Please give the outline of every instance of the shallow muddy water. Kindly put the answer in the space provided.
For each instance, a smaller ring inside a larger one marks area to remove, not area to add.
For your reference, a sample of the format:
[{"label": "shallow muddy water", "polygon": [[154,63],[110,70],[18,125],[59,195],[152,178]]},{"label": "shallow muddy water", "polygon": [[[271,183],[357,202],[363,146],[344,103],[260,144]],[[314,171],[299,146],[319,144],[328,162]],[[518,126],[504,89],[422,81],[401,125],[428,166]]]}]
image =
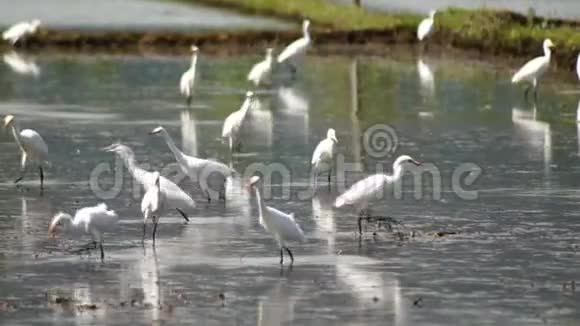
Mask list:
[{"label": "shallow muddy water", "polygon": [[[265,188],[272,192],[267,204],[295,214],[307,237],[305,244],[291,244],[296,260],[293,268],[280,268],[276,242],[259,226],[254,198],[244,191],[237,176],[228,187],[228,203],[206,203],[198,188],[187,181],[180,184],[196,199],[198,206],[187,225],[175,212],[161,218],[155,251],[149,240],[141,247],[140,192],[112,154],[98,149],[119,140],[132,146],[141,164],[168,172],[174,159],[162,139],[146,134],[161,123],[188,154],[230,161],[225,145],[218,141],[223,119],[240,105],[247,86],[244,75],[261,54],[242,57],[201,57],[196,98],[189,110],[178,93],[177,80],[189,63],[188,57],[20,56],[20,66],[11,61],[0,66],[0,114],[14,113],[21,127],[35,128],[48,142],[51,160],[44,195],[39,195],[36,171],[32,171],[20,188],[11,183],[19,172],[18,148],[7,132],[0,136],[0,323],[10,325],[160,324],[237,325],[325,324],[460,325],[573,325],[580,322],[579,300],[571,281],[577,281],[580,258],[577,252],[580,223],[578,208],[580,129],[576,127],[577,85],[556,83],[562,76],[550,76],[535,107],[524,102],[521,90],[509,84],[510,71],[494,70],[493,65],[424,56],[420,62],[407,53],[392,58],[309,57],[295,82],[282,70],[276,79],[276,88],[258,90],[260,100],[252,112],[241,154],[232,156],[231,165],[244,176],[254,162],[279,163],[278,171],[289,171],[286,178],[275,176]],[[408,153],[441,177],[433,179],[426,172],[419,184],[406,175],[401,199],[390,197],[373,205],[373,214],[390,216],[404,223],[397,228],[404,238],[369,223],[361,241],[356,235],[355,211],[351,209],[333,209],[331,203],[345,184],[339,179],[330,191],[321,177],[316,196],[306,196],[310,155],[329,127],[337,129],[340,157],[352,173],[346,173],[346,186],[379,168],[389,171],[395,156]],[[105,262],[101,263],[97,253],[79,255],[73,252],[90,239],[47,238],[49,219],[59,210],[70,211],[105,200],[121,216],[118,232],[105,236]],[[107,191],[117,177],[123,180],[121,192],[108,200],[88,185],[91,178]],[[386,130],[385,150],[377,150],[365,141],[370,130]],[[481,172],[472,185],[465,177],[470,170],[472,177]],[[105,166],[115,172],[95,173]],[[457,234],[437,236],[437,231]]]}]

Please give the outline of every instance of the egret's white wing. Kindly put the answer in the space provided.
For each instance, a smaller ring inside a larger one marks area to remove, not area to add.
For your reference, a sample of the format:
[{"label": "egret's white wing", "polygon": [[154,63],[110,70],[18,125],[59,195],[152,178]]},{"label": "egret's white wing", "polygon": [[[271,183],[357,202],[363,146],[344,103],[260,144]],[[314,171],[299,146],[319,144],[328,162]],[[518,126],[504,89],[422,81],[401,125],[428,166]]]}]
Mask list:
[{"label": "egret's white wing", "polygon": [[192,88],[193,88],[194,82],[195,71],[191,69],[195,68],[192,68],[182,74],[180,81],[180,93],[186,96],[190,96]]},{"label": "egret's white wing", "polygon": [[293,214],[287,214],[276,209],[272,207],[266,206],[266,212],[270,217],[264,226],[271,232],[279,234],[282,236],[283,240],[292,241],[297,241],[301,242],[305,240],[304,234],[301,228],[295,220]]},{"label": "egret's white wing", "polygon": [[315,165],[315,164],[332,160],[333,151],[332,147],[333,143],[332,140],[327,139],[323,139],[316,147],[312,157],[311,164]]},{"label": "egret's white wing", "polygon": [[25,129],[20,132],[20,141],[26,153],[34,159],[41,161],[48,161],[48,148],[43,138],[35,131],[31,129]]},{"label": "egret's white wing", "polygon": [[286,47],[280,54],[277,58],[277,63],[282,63],[287,60],[294,57],[298,56],[304,53],[306,50],[309,44],[309,40],[308,40],[304,38],[301,38],[296,40]]},{"label": "egret's white wing", "polygon": [[517,83],[521,81],[527,80],[529,81],[543,74],[548,67],[548,62],[546,57],[542,56],[533,59],[527,62],[519,71],[515,73],[512,79],[512,83]]},{"label": "egret's white wing", "polygon": [[250,72],[249,73],[247,78],[249,81],[253,81],[254,83],[258,84],[264,75],[268,72],[270,67],[268,64],[267,60],[265,60],[254,65]]},{"label": "egret's white wing", "polygon": [[419,41],[422,41],[430,32],[433,24],[433,20],[429,18],[425,18],[427,19],[422,20],[418,27],[417,32],[417,36]]},{"label": "egret's white wing", "polygon": [[345,205],[355,205],[361,203],[367,202],[375,198],[384,188],[385,184],[390,181],[390,177],[383,174],[375,174],[368,177],[357,182],[353,185],[344,193],[337,198],[335,202],[335,207],[341,207]]},{"label": "egret's white wing", "polygon": [[84,226],[85,232],[89,233],[91,229],[95,229],[100,233],[107,231],[110,231],[115,229],[118,222],[118,217],[116,213],[112,210],[108,210],[106,203],[101,203],[95,206],[82,208],[77,211],[74,219],[76,224]]},{"label": "egret's white wing", "polygon": [[29,30],[29,23],[27,22],[22,22],[14,25],[10,27],[5,31],[3,32],[2,36],[4,40],[9,40],[14,43],[16,41]]}]

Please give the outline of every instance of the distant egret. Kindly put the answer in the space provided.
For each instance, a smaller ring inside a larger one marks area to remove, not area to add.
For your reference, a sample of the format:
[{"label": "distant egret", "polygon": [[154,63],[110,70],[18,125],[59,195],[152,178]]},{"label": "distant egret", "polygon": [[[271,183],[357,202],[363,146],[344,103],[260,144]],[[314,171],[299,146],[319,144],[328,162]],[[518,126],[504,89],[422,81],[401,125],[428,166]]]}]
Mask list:
[{"label": "distant egret", "polygon": [[7,30],[3,32],[2,36],[3,40],[10,42],[14,46],[18,41],[23,40],[30,35],[35,34],[41,22],[37,19],[27,22],[21,22],[11,26]]},{"label": "distant egret", "polygon": [[113,210],[108,210],[107,206],[104,202],[92,207],[85,207],[77,210],[73,220],[71,215],[66,213],[60,212],[55,215],[52,220],[49,227],[49,236],[52,238],[56,237],[56,234],[59,227],[63,227],[65,232],[70,232],[80,234],[86,234],[91,236],[95,245],[99,244],[101,253],[101,260],[104,260],[103,239],[103,233],[113,231],[117,228],[118,216]]},{"label": "distant egret", "polygon": [[22,75],[31,75],[35,77],[40,76],[40,69],[36,63],[32,60],[19,55],[17,52],[13,51],[12,52],[3,54],[3,62],[7,65],[15,72]]},{"label": "distant egret", "polygon": [[273,65],[273,49],[269,47],[266,51],[266,55],[264,60],[254,65],[247,77],[247,79],[255,84],[255,86],[259,86],[264,80],[268,80],[271,76]]},{"label": "distant egret", "polygon": [[434,19],[437,12],[436,10],[431,10],[429,13],[429,17],[422,20],[418,27],[417,32],[417,37],[419,41],[422,41],[432,34],[432,33],[434,29]]},{"label": "distant egret", "polygon": [[[543,42],[543,47],[544,55],[535,58],[529,61],[518,71],[514,74],[511,82],[515,84],[523,81],[531,83],[531,87],[533,87],[534,94],[534,98],[537,99],[537,89],[538,80],[547,70],[549,68],[551,56],[551,52],[550,48],[555,46],[550,39],[545,39]],[[525,91],[524,95],[526,99],[530,86],[528,86]]]},{"label": "distant egret", "polygon": [[334,162],[334,154],[336,150],[336,145],[338,142],[334,129],[328,129],[326,138],[324,140],[320,141],[314,151],[311,162],[312,166],[312,171],[314,179],[314,184],[317,185],[317,178],[319,174],[328,171],[328,185],[330,188],[332,170]]},{"label": "distant egret", "polygon": [[580,81],[580,55],[579,53],[577,60],[576,66],[576,70],[577,76],[579,79]]},{"label": "distant egret", "polygon": [[247,118],[248,112],[252,105],[254,93],[250,91],[246,92],[246,97],[240,109],[232,113],[225,119],[222,130],[222,137],[228,139],[229,147],[231,153],[235,149],[239,151],[241,146],[240,132]]},{"label": "distant egret", "polygon": [[[289,45],[281,52],[277,58],[277,62],[281,64],[288,61],[290,62],[295,61],[304,55],[308,49],[311,45],[311,38],[309,32],[310,20],[304,20],[302,25],[303,33],[303,37],[296,40]],[[293,63],[289,63],[295,73],[296,67]]]},{"label": "distant egret", "polygon": [[192,44],[191,48],[192,54],[191,61],[191,65],[189,69],[182,74],[180,81],[180,93],[186,97],[187,105],[190,105],[193,94],[193,89],[195,81],[196,73],[196,68],[198,53],[198,47]]},{"label": "distant egret", "polygon": [[[160,179],[160,186],[163,197],[164,196],[166,205],[163,207],[166,209],[176,209],[186,221],[190,221],[185,211],[191,212],[196,206],[194,200],[177,185],[165,177],[161,176]],[[143,186],[146,191],[155,186],[155,176],[153,172],[146,171],[137,165],[133,151],[126,145],[116,143],[102,149],[108,152],[113,152],[123,159],[125,165],[133,177],[139,184]]]},{"label": "distant egret", "polygon": [[226,181],[228,177],[232,176],[233,172],[228,166],[220,162],[212,160],[198,158],[186,155],[181,151],[177,147],[168,133],[161,125],[153,130],[150,134],[160,134],[164,139],[167,144],[174,155],[183,173],[187,175],[193,182],[199,182],[200,187],[205,195],[207,196],[208,202],[211,201],[210,190],[212,190],[210,186],[211,185],[218,187],[219,199],[225,200],[226,193],[225,188]]},{"label": "distant egret", "polygon": [[48,162],[48,148],[44,140],[35,130],[27,129],[20,131],[16,123],[13,115],[7,115],[4,120],[4,128],[10,127],[14,138],[21,151],[21,176],[15,180],[15,184],[22,180],[25,174],[27,165],[27,160],[35,161],[38,165],[40,178],[40,184],[41,190],[43,189],[44,175],[42,164]]},{"label": "distant egret", "polygon": [[272,234],[277,241],[280,247],[280,264],[283,264],[283,250],[286,250],[291,259],[291,265],[295,261],[292,253],[285,243],[288,241],[294,241],[301,242],[305,241],[304,233],[301,228],[294,219],[294,214],[286,214],[274,208],[265,205],[264,199],[261,197],[260,186],[260,176],[253,176],[250,181],[250,186],[255,192],[258,205],[260,224],[268,231]]},{"label": "distant egret", "polygon": [[380,173],[369,176],[357,182],[335,200],[334,206],[338,208],[347,205],[355,206],[359,214],[358,222],[359,232],[362,235],[362,219],[366,217],[370,217],[367,211],[369,202],[374,199],[383,198],[385,187],[393,185],[401,179],[408,164],[420,165],[422,164],[407,155],[402,155],[397,158],[393,164],[393,174],[389,175]]},{"label": "distant egret", "polygon": [[152,219],[153,226],[152,239],[154,244],[158,222],[164,204],[165,198],[162,193],[160,187],[160,174],[156,170],[153,174],[154,181],[154,185],[147,190],[143,197],[141,204],[141,210],[143,214],[143,235],[142,240],[145,241],[146,231],[146,224],[148,219]]}]

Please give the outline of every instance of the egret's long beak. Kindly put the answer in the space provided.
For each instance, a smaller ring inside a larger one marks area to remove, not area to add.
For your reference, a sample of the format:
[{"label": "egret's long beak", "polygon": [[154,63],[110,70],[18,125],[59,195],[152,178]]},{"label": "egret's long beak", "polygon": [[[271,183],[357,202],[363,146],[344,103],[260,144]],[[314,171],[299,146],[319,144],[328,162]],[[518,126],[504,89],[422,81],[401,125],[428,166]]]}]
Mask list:
[{"label": "egret's long beak", "polygon": [[149,134],[150,135],[154,135],[159,133],[161,131],[159,130],[152,130],[154,131],[150,131]]},{"label": "egret's long beak", "polygon": [[414,160],[412,160],[412,163],[417,166],[421,166],[423,164],[421,162]]},{"label": "egret's long beak", "polygon": [[336,143],[338,143],[338,140],[334,135],[331,139]]},{"label": "egret's long beak", "polygon": [[110,152],[111,152],[115,146],[113,143],[112,145],[106,146],[100,149],[103,151]]}]

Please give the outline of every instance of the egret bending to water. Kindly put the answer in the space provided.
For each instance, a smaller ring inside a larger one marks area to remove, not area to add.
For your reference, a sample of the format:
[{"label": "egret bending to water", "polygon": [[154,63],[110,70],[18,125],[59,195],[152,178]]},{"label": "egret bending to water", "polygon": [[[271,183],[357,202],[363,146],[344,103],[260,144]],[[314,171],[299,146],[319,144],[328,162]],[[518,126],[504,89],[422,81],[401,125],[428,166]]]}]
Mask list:
[{"label": "egret bending to water", "polygon": [[[524,81],[529,82],[533,88],[534,94],[534,98],[537,99],[537,89],[538,79],[546,72],[549,67],[551,56],[551,52],[550,48],[555,46],[550,39],[545,39],[543,42],[543,47],[544,55],[533,59],[529,61],[518,71],[514,75],[512,79],[512,83],[518,83]],[[527,100],[527,94],[530,88],[530,86],[528,86],[525,91],[525,97]]]},{"label": "egret bending to water", "polygon": [[283,264],[283,250],[286,250],[291,259],[291,265],[294,261],[293,254],[286,245],[286,241],[296,241],[301,242],[305,241],[304,233],[301,228],[296,222],[294,218],[294,214],[286,214],[272,207],[266,206],[260,192],[260,176],[252,176],[249,186],[255,191],[259,212],[259,220],[261,225],[274,236],[280,247],[280,264]]},{"label": "egret bending to water", "polygon": [[328,171],[328,185],[330,188],[331,177],[333,165],[333,161],[335,149],[338,142],[334,129],[330,128],[327,132],[327,137],[318,144],[313,154],[311,162],[312,166],[312,170],[314,179],[314,184],[316,187],[318,174]]},{"label": "egret bending to water", "polygon": [[21,22],[11,26],[7,30],[3,32],[2,36],[3,40],[7,41],[14,45],[20,40],[22,40],[28,36],[34,34],[37,30],[40,24],[39,20],[36,19],[29,22]]},{"label": "egret bending to water", "polygon": [[164,197],[161,191],[160,186],[160,174],[157,172],[153,172],[154,185],[148,189],[143,197],[141,204],[141,210],[143,214],[143,236],[142,240],[145,241],[146,229],[146,224],[148,219],[151,218],[154,226],[153,228],[152,237],[153,243],[155,243],[155,239],[159,216],[162,210],[164,202]]},{"label": "egret bending to water", "polygon": [[[311,45],[311,38],[309,34],[310,21],[304,19],[302,29],[303,27],[303,37],[296,40],[289,45],[281,52],[277,58],[277,62],[280,64],[289,61],[295,61],[299,58],[303,56]],[[295,73],[297,67],[292,63],[290,65]]]},{"label": "egret bending to water", "polygon": [[240,109],[232,113],[225,119],[222,130],[222,137],[228,139],[229,146],[230,152],[233,152],[235,147],[239,151],[241,146],[241,142],[240,135],[241,129],[246,121],[248,112],[252,105],[254,93],[250,91],[246,92],[246,97]]},{"label": "egret bending to water", "polygon": [[191,49],[192,53],[191,62],[191,66],[187,71],[182,74],[180,81],[180,93],[186,97],[187,105],[190,105],[193,93],[193,89],[195,81],[196,71],[196,66],[198,54],[198,47],[192,44]]},{"label": "egret bending to water", "polygon": [[367,211],[368,204],[371,200],[381,198],[384,196],[384,190],[386,186],[391,186],[401,179],[408,164],[420,165],[422,164],[407,155],[402,155],[397,158],[393,164],[393,175],[381,174],[375,174],[367,177],[357,182],[335,200],[334,206],[338,208],[347,205],[351,205],[355,206],[359,215],[358,222],[359,234],[362,234],[362,219],[366,217],[371,218]]},{"label": "egret bending to water", "polygon": [[44,140],[35,130],[27,129],[20,131],[16,123],[13,115],[7,115],[4,120],[4,128],[10,127],[14,138],[21,151],[21,176],[15,180],[15,184],[22,180],[26,171],[27,164],[27,160],[35,161],[38,165],[40,178],[40,187],[43,189],[44,176],[42,164],[48,161],[48,148]]},{"label": "egret bending to water", "polygon": [[247,79],[255,84],[255,86],[259,86],[262,81],[267,80],[271,77],[271,74],[273,66],[273,55],[272,57],[273,49],[269,47],[266,51],[266,56],[264,60],[254,65],[249,74],[248,75]]},{"label": "egret bending to water", "polygon": [[208,202],[211,201],[210,190],[212,190],[210,185],[218,187],[219,199],[225,200],[225,186],[227,178],[233,175],[233,170],[226,165],[216,161],[206,159],[202,159],[186,155],[181,151],[177,147],[168,133],[161,125],[153,130],[150,134],[161,134],[167,144],[174,155],[183,173],[187,175],[193,182],[199,182],[200,187],[206,196],[207,196]]},{"label": "egret bending to water", "polygon": [[117,226],[118,218],[117,214],[112,210],[108,210],[106,203],[101,203],[95,206],[82,208],[77,211],[73,219],[71,215],[66,213],[60,212],[54,216],[49,227],[49,236],[53,238],[56,237],[57,230],[59,227],[63,227],[65,232],[82,233],[91,235],[96,248],[97,243],[99,244],[101,253],[101,259],[104,260],[103,240],[102,236],[104,232],[109,232],[115,230]]},{"label": "egret bending to water", "polygon": [[434,19],[437,12],[436,10],[431,10],[429,13],[429,17],[422,20],[418,27],[417,32],[417,37],[419,41],[422,41],[432,34],[434,30]]},{"label": "egret bending to water", "polygon": [[[165,177],[161,176],[160,179],[160,188],[166,204],[164,206],[165,209],[176,209],[186,221],[190,220],[184,211],[191,211],[196,207],[194,200],[177,185]],[[155,186],[156,177],[154,173],[145,170],[138,166],[135,160],[135,156],[132,150],[126,145],[116,143],[102,149],[108,152],[113,152],[120,156],[123,160],[125,165],[135,180],[144,187],[145,191],[146,191]]]}]

